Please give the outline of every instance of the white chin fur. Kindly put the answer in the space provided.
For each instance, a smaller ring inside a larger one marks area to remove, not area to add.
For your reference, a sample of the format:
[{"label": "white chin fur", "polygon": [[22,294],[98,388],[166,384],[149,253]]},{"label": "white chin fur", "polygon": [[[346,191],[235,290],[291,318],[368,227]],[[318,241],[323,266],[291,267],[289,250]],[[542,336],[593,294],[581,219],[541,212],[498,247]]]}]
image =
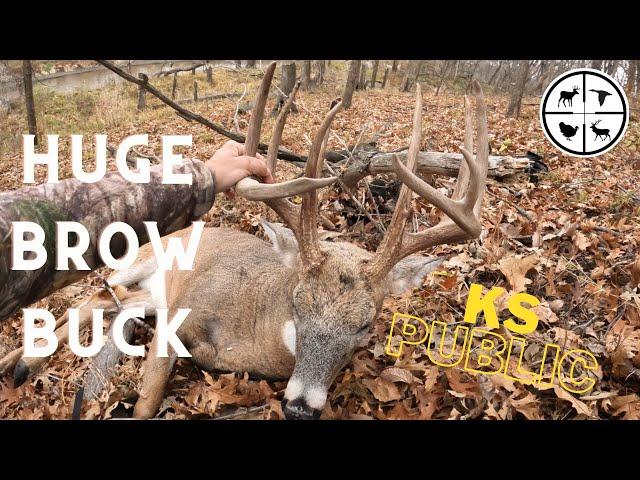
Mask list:
[{"label": "white chin fur", "polygon": [[298,379],[292,376],[289,381],[284,395],[287,400],[292,400],[299,397],[303,391],[303,386],[302,382]]},{"label": "white chin fur", "polygon": [[324,387],[320,386],[311,386],[305,393],[305,399],[308,406],[316,410],[322,410],[326,402],[327,395],[327,391]]},{"label": "white chin fur", "polygon": [[287,321],[283,327],[282,336],[283,341],[285,345],[291,354],[295,356],[296,340],[296,330],[295,325],[293,321]]}]

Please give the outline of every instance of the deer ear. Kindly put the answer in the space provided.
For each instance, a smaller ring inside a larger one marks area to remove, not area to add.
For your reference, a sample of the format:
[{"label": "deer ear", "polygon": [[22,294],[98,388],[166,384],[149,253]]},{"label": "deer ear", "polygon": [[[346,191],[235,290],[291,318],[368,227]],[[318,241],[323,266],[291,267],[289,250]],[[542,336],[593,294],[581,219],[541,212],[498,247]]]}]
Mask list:
[{"label": "deer ear", "polygon": [[283,264],[289,267],[293,265],[298,254],[298,245],[295,236],[292,231],[280,224],[272,223],[262,220],[261,223],[265,232],[272,244],[275,251],[280,254]]},{"label": "deer ear", "polygon": [[421,286],[424,279],[428,274],[436,269],[445,259],[434,257],[427,257],[419,255],[410,255],[399,262],[394,266],[390,274],[391,278],[390,287],[390,294],[401,294],[411,289]]}]

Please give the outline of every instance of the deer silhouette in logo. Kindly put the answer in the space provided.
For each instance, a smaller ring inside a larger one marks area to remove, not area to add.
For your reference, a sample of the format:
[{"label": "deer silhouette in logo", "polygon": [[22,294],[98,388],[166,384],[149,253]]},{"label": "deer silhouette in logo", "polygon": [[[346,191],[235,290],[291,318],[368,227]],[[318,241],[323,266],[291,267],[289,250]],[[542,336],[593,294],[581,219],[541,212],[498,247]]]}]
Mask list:
[{"label": "deer silhouette in logo", "polygon": [[596,125],[598,125],[601,121],[602,120],[597,120],[597,121],[591,124],[591,128],[594,133],[595,133],[596,137],[593,139],[596,140],[600,137],[603,141],[607,138],[611,139],[610,134],[610,129],[605,129],[597,128]]},{"label": "deer silhouette in logo", "polygon": [[561,91],[560,93],[560,97],[558,102],[558,106],[559,108],[561,101],[563,105],[563,106],[567,106],[567,100],[568,102],[568,106],[571,107],[572,105],[572,101],[573,97],[579,93],[579,88],[578,86],[574,86],[570,92],[566,91]]}]

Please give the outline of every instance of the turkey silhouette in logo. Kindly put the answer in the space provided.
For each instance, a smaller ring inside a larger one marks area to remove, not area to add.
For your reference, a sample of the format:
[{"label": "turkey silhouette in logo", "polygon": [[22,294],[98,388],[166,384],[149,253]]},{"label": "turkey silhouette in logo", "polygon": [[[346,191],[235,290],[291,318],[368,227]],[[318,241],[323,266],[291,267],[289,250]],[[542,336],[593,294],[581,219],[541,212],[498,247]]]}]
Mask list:
[{"label": "turkey silhouette in logo", "polygon": [[605,153],[615,146],[623,137],[629,122],[629,111],[628,102],[623,90],[615,79],[601,71],[586,68],[568,71],[553,80],[544,93],[540,108],[540,119],[546,136],[558,149],[572,156],[591,157]]}]

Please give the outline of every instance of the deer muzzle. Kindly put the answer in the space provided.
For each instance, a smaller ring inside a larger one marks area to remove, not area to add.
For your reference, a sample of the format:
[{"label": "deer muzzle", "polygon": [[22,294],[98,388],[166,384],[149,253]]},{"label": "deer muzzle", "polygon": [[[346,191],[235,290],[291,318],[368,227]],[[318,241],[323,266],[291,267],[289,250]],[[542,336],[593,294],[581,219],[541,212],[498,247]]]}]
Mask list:
[{"label": "deer muzzle", "polygon": [[289,380],[282,404],[282,410],[287,420],[315,420],[319,418],[327,398],[327,390],[324,386],[318,385],[305,386],[303,382],[298,378],[294,376]]}]

